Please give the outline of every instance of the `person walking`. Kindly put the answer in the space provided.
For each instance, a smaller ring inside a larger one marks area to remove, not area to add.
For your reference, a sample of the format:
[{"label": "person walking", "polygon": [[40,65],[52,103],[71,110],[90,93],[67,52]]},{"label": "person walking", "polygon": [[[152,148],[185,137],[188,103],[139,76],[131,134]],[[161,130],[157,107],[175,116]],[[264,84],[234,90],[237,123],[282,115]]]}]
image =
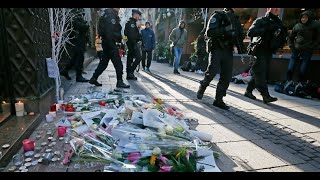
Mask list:
[{"label": "person walking", "polygon": [[110,59],[114,66],[116,71],[117,80],[116,87],[121,88],[130,88],[130,86],[124,83],[122,78],[123,72],[123,65],[119,53],[116,43],[121,42],[122,38],[121,32],[122,28],[120,24],[120,19],[118,15],[120,8],[109,8],[104,11],[103,16],[99,18],[98,30],[98,34],[102,39],[102,47],[103,51],[102,58],[99,63],[94,73],[89,82],[91,84],[98,86],[102,86],[102,84],[97,81],[98,78],[103,72],[107,67]]},{"label": "person walking", "polygon": [[187,40],[187,31],[185,28],[186,25],[184,21],[180,21],[178,27],[174,28],[171,33],[170,32],[169,38],[172,42],[171,47],[173,47],[174,57],[174,61],[173,65],[174,69],[173,73],[176,74],[180,74],[180,72],[178,70],[180,63],[181,58],[183,51],[183,47]]},{"label": "person walking", "polygon": [[[145,71],[150,73],[150,69],[152,58],[152,51],[154,50],[155,46],[155,35],[153,31],[150,27],[150,22],[145,22],[145,30],[144,28],[141,32],[142,38],[142,67]],[[146,57],[147,55],[147,64],[145,63]]]}]

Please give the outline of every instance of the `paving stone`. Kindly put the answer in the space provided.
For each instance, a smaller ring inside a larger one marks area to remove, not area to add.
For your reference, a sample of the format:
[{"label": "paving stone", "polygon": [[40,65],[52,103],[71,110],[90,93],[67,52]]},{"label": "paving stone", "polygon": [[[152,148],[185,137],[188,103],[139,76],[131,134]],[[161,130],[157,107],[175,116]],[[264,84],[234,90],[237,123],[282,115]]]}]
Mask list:
[{"label": "paving stone", "polygon": [[313,158],[313,160],[318,161],[316,162],[320,163],[320,157],[315,157],[317,158]]},{"label": "paving stone", "polygon": [[302,148],[311,153],[315,153],[316,151],[308,147],[304,147]]},{"label": "paving stone", "polygon": [[320,163],[316,161],[312,160],[313,161],[308,161],[308,163],[319,169],[320,169]]},{"label": "paving stone", "polygon": [[312,153],[305,151],[300,151],[300,153],[308,157],[313,158],[317,156]]},{"label": "paving stone", "polygon": [[291,148],[297,151],[300,151],[304,149],[300,147],[295,145],[291,145]]},{"label": "paving stone", "polygon": [[240,141],[240,142],[218,143],[217,144],[218,147],[229,156],[234,159],[234,161],[242,162],[243,163],[242,167],[246,170],[258,169],[269,168],[277,166],[282,166],[287,164],[275,156],[269,153],[262,148],[258,146],[251,142],[247,141]]},{"label": "paving stone", "polygon": [[300,153],[298,153],[297,156],[306,161],[311,160],[310,158]]},{"label": "paving stone", "polygon": [[296,151],[289,146],[285,147],[284,149],[293,154],[298,152]]},{"label": "paving stone", "polygon": [[319,169],[318,169],[313,166],[309,164],[300,164],[296,165],[284,166],[281,167],[271,168],[272,172],[319,172]]}]

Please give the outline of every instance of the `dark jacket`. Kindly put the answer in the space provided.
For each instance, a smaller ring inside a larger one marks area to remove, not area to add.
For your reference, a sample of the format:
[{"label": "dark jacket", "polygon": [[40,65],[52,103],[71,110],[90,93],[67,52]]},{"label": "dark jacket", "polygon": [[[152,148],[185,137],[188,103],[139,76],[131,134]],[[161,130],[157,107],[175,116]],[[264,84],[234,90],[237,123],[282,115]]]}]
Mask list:
[{"label": "dark jacket", "polygon": [[148,28],[146,28],[141,31],[142,39],[142,50],[153,50],[155,47],[155,35],[152,29]]},{"label": "dark jacket", "polygon": [[[287,30],[278,16],[271,14],[273,13],[267,12],[265,16],[266,17],[261,17],[256,19],[250,27],[247,35],[252,38],[255,37],[261,37],[262,41],[261,45],[257,47],[262,49],[269,50],[272,52],[274,52],[278,49],[283,47],[285,45],[287,37]],[[274,35],[278,33],[275,32],[279,32],[279,35]]]},{"label": "dark jacket", "polygon": [[120,24],[120,19],[118,15],[117,11],[111,8],[107,9],[106,9],[102,17],[100,17],[98,27],[98,33],[102,38],[102,42],[103,44],[107,44],[114,45],[116,41],[117,42],[121,42],[122,38],[122,36],[121,32],[122,28]]},{"label": "dark jacket", "polygon": [[71,35],[71,37],[73,37],[70,41],[73,45],[74,43],[74,48],[78,48],[83,51],[85,51],[87,42],[88,42],[88,37],[87,35],[89,31],[89,25],[87,25],[87,22],[82,18],[84,17],[79,16],[75,18],[74,18],[72,22],[72,27],[73,25],[74,30]]},{"label": "dark jacket", "polygon": [[311,15],[306,11],[301,14],[300,18],[300,20],[303,15],[307,15],[309,17],[308,21],[304,24],[303,25],[301,21],[294,26],[291,33],[290,34],[288,40],[288,44],[291,49],[295,49],[301,51],[305,51],[312,52],[317,46],[319,36],[316,22],[311,19]]},{"label": "dark jacket", "polygon": [[[241,35],[242,41],[244,36],[242,26],[239,30],[243,33],[242,34],[237,32],[236,28],[230,29],[226,27],[230,27],[231,23],[226,14],[228,12],[222,11],[215,11],[211,17],[210,18],[208,26],[206,31],[206,35],[210,40],[210,45],[213,49],[218,48],[228,48],[232,49],[235,44],[235,38],[240,37]],[[239,21],[239,18],[235,15],[234,15],[236,20]],[[229,12],[232,13],[234,12]]]},{"label": "dark jacket", "polygon": [[124,35],[127,36],[128,41],[127,43],[131,44],[135,44],[140,41],[141,41],[141,35],[138,28],[136,24],[136,20],[135,19],[131,17],[128,22],[127,22],[125,26]]}]

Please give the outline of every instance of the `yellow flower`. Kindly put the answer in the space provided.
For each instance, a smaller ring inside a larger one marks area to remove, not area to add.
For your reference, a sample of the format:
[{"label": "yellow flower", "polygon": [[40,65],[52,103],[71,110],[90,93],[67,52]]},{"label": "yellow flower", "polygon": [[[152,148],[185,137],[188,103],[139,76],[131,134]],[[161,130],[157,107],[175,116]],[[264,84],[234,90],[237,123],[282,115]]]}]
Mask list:
[{"label": "yellow flower", "polygon": [[150,165],[154,165],[155,164],[156,156],[157,155],[152,155],[150,159]]}]

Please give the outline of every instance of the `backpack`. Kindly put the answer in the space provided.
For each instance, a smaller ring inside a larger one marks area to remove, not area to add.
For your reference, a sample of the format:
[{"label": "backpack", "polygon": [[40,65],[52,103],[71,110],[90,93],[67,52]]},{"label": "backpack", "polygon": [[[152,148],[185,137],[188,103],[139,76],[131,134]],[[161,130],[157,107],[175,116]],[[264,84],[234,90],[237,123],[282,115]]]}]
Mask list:
[{"label": "backpack", "polygon": [[186,71],[190,71],[192,67],[191,61],[186,61],[188,62],[185,62],[183,66],[182,65],[181,70]]}]

